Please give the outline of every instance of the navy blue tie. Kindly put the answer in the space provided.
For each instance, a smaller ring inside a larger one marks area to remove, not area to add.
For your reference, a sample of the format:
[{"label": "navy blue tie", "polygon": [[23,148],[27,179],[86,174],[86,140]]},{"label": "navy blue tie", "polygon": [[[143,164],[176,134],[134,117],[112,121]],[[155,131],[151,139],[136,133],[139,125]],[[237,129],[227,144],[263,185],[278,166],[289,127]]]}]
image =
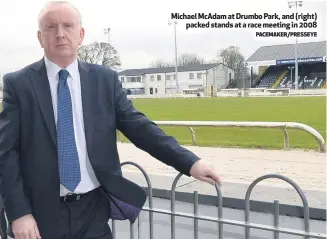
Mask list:
[{"label": "navy blue tie", "polygon": [[71,191],[75,190],[81,180],[80,168],[77,149],[76,146],[73,123],[72,104],[69,87],[67,83],[67,80],[69,73],[67,70],[60,70],[59,74],[58,95],[58,104],[57,127],[57,134],[58,152],[59,162],[60,182],[67,188]]}]

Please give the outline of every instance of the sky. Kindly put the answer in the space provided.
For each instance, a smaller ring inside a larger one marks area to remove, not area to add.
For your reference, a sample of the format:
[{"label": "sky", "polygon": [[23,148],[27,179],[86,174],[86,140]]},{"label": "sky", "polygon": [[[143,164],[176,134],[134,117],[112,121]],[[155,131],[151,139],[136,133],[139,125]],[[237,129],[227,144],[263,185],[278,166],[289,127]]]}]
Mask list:
[{"label": "sky", "polygon": [[[121,70],[131,68],[147,68],[154,60],[161,59],[167,61],[173,61],[175,52],[173,26],[168,24],[172,13],[189,14],[199,13],[226,14],[238,13],[243,14],[261,14],[265,13],[290,14],[296,9],[289,9],[287,0],[229,0],[225,1],[209,0],[190,0],[186,1],[168,0],[163,1],[143,0],[122,0],[118,1],[98,0],[89,1],[83,0],[72,0],[71,2],[80,10],[86,34],[83,44],[88,44],[94,41],[109,41],[117,50],[121,60],[122,66]],[[43,58],[43,51],[37,39],[37,17],[40,10],[47,1],[43,0],[10,0],[0,2],[0,35],[1,39],[0,50],[0,75],[17,70]],[[255,38],[255,29],[220,29],[216,28],[198,29],[193,28],[186,30],[186,24],[199,21],[204,22],[227,22],[228,20],[202,20],[177,20],[176,30],[177,46],[177,54],[194,53],[207,60],[216,59],[217,50],[231,46],[238,46],[246,59],[252,55],[260,46],[295,43],[295,38]],[[312,38],[298,38],[299,43],[305,42],[326,40],[326,0],[304,0],[299,12],[310,13],[317,13],[318,29],[301,29],[305,31],[318,31],[318,37]],[[229,20],[235,22],[268,22],[271,20]],[[104,33],[104,28],[111,28],[109,38]],[[266,31],[264,28],[259,31]]]}]

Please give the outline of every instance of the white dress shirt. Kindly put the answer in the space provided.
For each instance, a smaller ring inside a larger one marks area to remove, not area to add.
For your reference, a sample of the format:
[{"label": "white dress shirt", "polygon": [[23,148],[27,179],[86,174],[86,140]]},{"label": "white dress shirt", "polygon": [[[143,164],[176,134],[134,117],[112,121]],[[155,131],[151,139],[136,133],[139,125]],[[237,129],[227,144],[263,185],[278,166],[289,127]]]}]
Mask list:
[{"label": "white dress shirt", "polygon": [[[80,80],[80,76],[78,68],[78,63],[77,58],[72,64],[65,68],[69,73],[67,81],[70,90],[72,102],[72,109],[74,129],[77,150],[79,158],[81,175],[81,181],[74,192],[75,193],[85,193],[99,187],[99,183],[96,178],[92,167],[90,163],[87,151],[85,135],[83,114],[82,107],[81,87]],[[44,57],[47,73],[51,91],[52,100],[55,119],[57,125],[57,89],[59,78],[58,74],[61,69],[59,66],[49,60],[48,58]],[[60,190],[60,196],[66,195],[67,193],[71,193],[67,188],[61,185]]]}]

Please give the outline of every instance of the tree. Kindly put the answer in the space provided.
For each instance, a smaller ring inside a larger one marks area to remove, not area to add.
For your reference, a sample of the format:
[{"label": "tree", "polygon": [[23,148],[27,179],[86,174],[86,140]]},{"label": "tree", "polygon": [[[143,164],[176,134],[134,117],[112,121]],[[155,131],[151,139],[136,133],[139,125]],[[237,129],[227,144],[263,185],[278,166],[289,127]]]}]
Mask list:
[{"label": "tree", "polygon": [[[178,66],[193,65],[204,64],[206,63],[204,59],[199,56],[195,54],[183,53],[185,54],[181,54],[178,58],[177,63]],[[174,67],[175,65],[175,61],[167,62],[163,61],[165,60],[158,59],[150,64],[150,67],[158,67],[156,68],[165,67]]]},{"label": "tree", "polygon": [[178,64],[179,66],[192,65],[204,64],[205,62],[205,60],[199,56],[195,54],[191,54],[185,53],[178,58]]},{"label": "tree", "polygon": [[[243,86],[243,80],[245,80],[249,79],[249,73],[248,69],[244,66],[245,61],[244,57],[240,52],[239,47],[233,46],[231,46],[225,49],[220,49],[217,54],[218,62],[223,64],[227,66],[234,71],[234,78],[237,82],[237,85],[239,85]],[[247,84],[245,81],[245,86],[247,86]]]},{"label": "tree", "polygon": [[156,68],[160,68],[165,67],[173,66],[172,64],[164,61],[164,60],[159,59],[154,61],[150,64],[150,67]]},{"label": "tree", "polygon": [[119,69],[121,65],[120,58],[116,50],[111,45],[107,43],[98,42],[94,42],[87,45],[85,45],[81,46],[78,52],[78,56],[79,60],[90,63],[102,65],[111,68],[115,70]]}]

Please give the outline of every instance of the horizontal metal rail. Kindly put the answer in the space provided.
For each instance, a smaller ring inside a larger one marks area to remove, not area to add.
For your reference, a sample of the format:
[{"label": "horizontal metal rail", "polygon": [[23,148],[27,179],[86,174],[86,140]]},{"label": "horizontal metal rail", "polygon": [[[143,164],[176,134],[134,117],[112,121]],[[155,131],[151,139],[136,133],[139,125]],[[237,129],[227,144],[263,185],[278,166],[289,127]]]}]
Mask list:
[{"label": "horizontal metal rail", "polygon": [[236,128],[240,127],[243,128],[275,128],[283,130],[284,134],[284,148],[287,149],[289,148],[289,137],[287,129],[295,129],[304,131],[308,133],[314,137],[318,144],[320,152],[326,152],[326,148],[325,141],[321,134],[313,128],[307,125],[301,123],[293,122],[258,122],[226,121],[154,121],[157,125],[162,126],[189,127],[192,138],[192,143],[195,144],[196,142],[195,137],[195,133],[192,127],[219,127],[223,128],[227,127],[231,128],[235,127]]}]

